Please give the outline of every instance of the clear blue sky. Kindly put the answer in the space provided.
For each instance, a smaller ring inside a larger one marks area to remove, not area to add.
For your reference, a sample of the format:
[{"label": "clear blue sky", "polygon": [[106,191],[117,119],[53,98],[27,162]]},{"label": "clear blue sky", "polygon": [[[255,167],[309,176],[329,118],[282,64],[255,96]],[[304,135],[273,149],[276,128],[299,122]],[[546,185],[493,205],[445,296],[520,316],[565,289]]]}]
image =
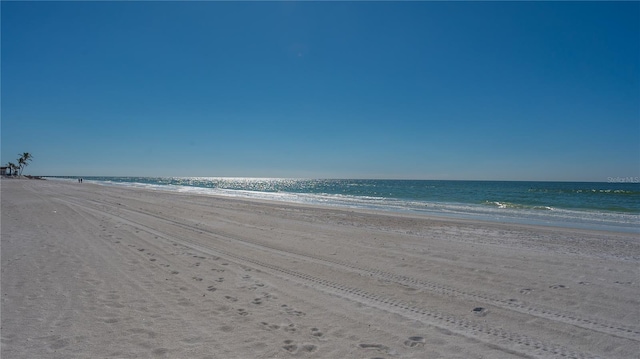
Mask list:
[{"label": "clear blue sky", "polygon": [[355,178],[562,180],[606,181],[609,176],[640,176],[640,2],[332,2],[328,3],[284,2],[1,2],[1,156],[3,165],[27,150],[35,157],[24,173],[38,175],[213,176]]}]

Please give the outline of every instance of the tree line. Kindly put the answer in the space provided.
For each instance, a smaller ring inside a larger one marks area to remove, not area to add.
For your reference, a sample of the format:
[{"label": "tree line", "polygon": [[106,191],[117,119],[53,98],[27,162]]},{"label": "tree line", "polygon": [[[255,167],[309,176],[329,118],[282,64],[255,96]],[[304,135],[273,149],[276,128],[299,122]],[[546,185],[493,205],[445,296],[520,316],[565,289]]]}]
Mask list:
[{"label": "tree line", "polygon": [[33,160],[33,156],[32,154],[28,152],[23,152],[25,153],[19,154],[18,160],[17,158],[18,165],[12,162],[8,162],[7,167],[9,167],[13,173],[17,173],[18,175],[22,175],[22,173],[25,167],[28,166],[29,162]]}]

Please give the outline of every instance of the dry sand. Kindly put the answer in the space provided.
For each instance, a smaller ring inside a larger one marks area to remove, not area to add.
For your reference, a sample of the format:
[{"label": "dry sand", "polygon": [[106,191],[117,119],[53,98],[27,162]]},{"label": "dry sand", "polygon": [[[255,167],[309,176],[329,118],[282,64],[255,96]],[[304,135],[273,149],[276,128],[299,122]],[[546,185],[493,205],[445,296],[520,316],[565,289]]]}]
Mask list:
[{"label": "dry sand", "polygon": [[2,179],[1,183],[1,358],[560,358],[635,358],[640,350],[640,246],[638,235],[452,220],[242,200],[64,182]]}]

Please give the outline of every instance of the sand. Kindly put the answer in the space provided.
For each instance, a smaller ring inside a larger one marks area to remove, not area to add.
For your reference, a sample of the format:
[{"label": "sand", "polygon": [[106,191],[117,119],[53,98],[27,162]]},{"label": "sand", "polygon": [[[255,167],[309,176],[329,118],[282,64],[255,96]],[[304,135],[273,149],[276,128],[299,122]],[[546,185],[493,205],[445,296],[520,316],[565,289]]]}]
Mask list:
[{"label": "sand", "polygon": [[433,218],[423,216],[316,207],[114,187],[72,182],[2,179],[1,185],[1,358],[505,358],[637,358],[640,347],[640,244],[639,235]]}]

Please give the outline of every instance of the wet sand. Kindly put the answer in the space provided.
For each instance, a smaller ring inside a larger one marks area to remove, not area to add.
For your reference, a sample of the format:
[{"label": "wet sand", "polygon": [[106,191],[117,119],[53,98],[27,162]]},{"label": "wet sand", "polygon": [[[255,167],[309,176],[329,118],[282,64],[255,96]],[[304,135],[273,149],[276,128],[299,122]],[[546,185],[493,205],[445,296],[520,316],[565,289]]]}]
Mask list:
[{"label": "wet sand", "polygon": [[640,243],[638,235],[457,220],[245,200],[104,186],[87,183],[5,179],[1,180],[1,358],[533,358],[635,358],[640,350]]}]

